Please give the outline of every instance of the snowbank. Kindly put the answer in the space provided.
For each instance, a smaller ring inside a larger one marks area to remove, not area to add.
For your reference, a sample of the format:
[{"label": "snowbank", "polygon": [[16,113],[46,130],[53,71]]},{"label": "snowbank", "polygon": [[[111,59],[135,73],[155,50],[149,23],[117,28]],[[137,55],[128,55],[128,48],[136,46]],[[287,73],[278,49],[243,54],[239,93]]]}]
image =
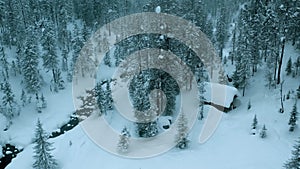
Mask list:
[{"label": "snowbank", "polygon": [[3,131],[5,129],[6,125],[6,119],[0,112],[0,131]]}]

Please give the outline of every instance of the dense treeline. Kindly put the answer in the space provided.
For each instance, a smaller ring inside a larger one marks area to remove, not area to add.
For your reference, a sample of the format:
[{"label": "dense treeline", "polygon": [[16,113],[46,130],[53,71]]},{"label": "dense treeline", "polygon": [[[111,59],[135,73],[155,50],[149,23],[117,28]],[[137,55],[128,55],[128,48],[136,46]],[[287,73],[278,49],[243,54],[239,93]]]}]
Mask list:
[{"label": "dense treeline", "polygon": [[[231,59],[231,63],[236,65],[236,69],[233,75],[233,82],[236,87],[245,90],[248,80],[262,63],[266,62],[266,80],[269,88],[282,82],[280,78],[285,43],[289,41],[300,48],[299,36],[300,14],[299,1],[293,0],[252,0],[246,1],[231,0],[227,1],[219,0],[206,0],[200,1],[192,0],[146,0],[142,1],[124,0],[93,0],[89,1],[77,0],[56,0],[52,1],[42,0],[0,0],[0,36],[1,80],[5,82],[0,85],[3,95],[1,108],[8,119],[12,119],[19,112],[18,103],[18,98],[21,94],[17,94],[11,89],[10,80],[11,76],[20,77],[23,89],[22,93],[22,105],[26,105],[26,94],[31,98],[36,96],[38,104],[42,95],[41,88],[47,86],[53,93],[64,89],[65,83],[72,81],[73,67],[79,53],[86,40],[101,26],[117,18],[130,14],[140,12],[154,12],[156,7],[160,6],[162,12],[179,16],[189,20],[201,28],[214,44],[217,51],[222,59]],[[294,76],[299,76],[300,58],[292,63],[289,72]],[[232,48],[229,56],[224,56],[223,50],[229,42],[233,43],[228,45]],[[115,53],[116,60],[120,61],[122,55],[120,51]],[[131,46],[126,44],[123,46]]]}]

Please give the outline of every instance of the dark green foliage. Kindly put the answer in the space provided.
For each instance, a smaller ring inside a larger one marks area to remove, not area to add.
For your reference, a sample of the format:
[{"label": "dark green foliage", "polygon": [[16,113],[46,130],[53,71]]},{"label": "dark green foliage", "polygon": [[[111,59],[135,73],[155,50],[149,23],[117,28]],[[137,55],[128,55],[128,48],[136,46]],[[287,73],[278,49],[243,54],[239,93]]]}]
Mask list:
[{"label": "dark green foliage", "polygon": [[111,59],[109,54],[107,54],[106,56],[105,54],[104,60],[104,64],[110,67],[112,66]]},{"label": "dark green foliage", "polygon": [[251,102],[249,99],[248,104],[247,110],[248,108],[248,110],[251,109],[251,105],[252,107]]},{"label": "dark green foliage", "polygon": [[300,84],[297,90],[296,89],[297,93],[297,98],[300,99]]},{"label": "dark green foliage", "polygon": [[246,85],[247,87],[248,81],[248,67],[247,60],[243,59],[239,59],[236,63],[236,68],[233,74],[232,79],[233,79],[233,83],[234,87],[238,88],[243,90],[243,96],[244,96]]},{"label": "dark green foliage", "polygon": [[55,92],[59,92],[57,91],[61,90],[65,89],[64,83],[65,83],[63,79],[62,78],[60,69],[54,69],[52,70],[53,72],[53,80],[52,78],[50,88],[51,92],[53,89]]},{"label": "dark green foliage", "polygon": [[111,83],[111,80],[107,80],[106,82],[105,80],[106,85],[106,89],[105,93],[107,101],[106,104],[107,104],[107,108],[108,110],[112,110],[113,108],[113,101],[112,96],[111,85],[110,87]]},{"label": "dark green foliage", "polygon": [[130,83],[129,90],[130,97],[132,100],[133,105],[136,110],[140,111],[144,111],[150,109],[150,105],[149,96],[150,92],[155,89],[159,89],[163,91],[167,98],[166,108],[163,114],[168,115],[173,115],[173,111],[175,110],[175,105],[176,97],[179,93],[179,88],[176,81],[168,74],[167,73],[157,69],[147,69],[149,70],[144,70],[139,74],[135,76],[134,77]]},{"label": "dark green foliage", "polygon": [[258,122],[257,119],[256,115],[255,114],[251,127],[252,125],[252,129],[256,129],[257,127]]},{"label": "dark green foliage", "polygon": [[95,90],[96,100],[99,111],[99,113],[97,114],[101,115],[106,113],[106,100],[105,91],[102,86],[101,83],[97,83]]},{"label": "dark green foliage", "polygon": [[293,107],[292,111],[290,115],[289,123],[288,123],[290,126],[289,131],[292,132],[293,132],[296,126],[296,124],[298,117],[297,117],[298,115],[296,102]]},{"label": "dark green foliage", "polygon": [[42,108],[46,108],[47,107],[47,103],[45,98],[43,94],[42,94],[40,98],[41,104],[42,104]]},{"label": "dark green foliage", "polygon": [[290,92],[289,90],[286,96],[286,99],[289,100],[290,98]]},{"label": "dark green foliage", "polygon": [[263,138],[267,137],[267,133],[266,132],[267,130],[265,125],[264,125],[260,133],[260,137]]},{"label": "dark green foliage", "polygon": [[21,100],[23,108],[27,103],[27,98],[26,94],[24,90],[22,90],[21,96],[20,100]]},{"label": "dark green foliage", "polygon": [[287,75],[290,75],[292,72],[292,61],[290,57],[287,63],[286,68],[285,70]]},{"label": "dark green foliage", "polygon": [[33,165],[33,168],[36,169],[57,169],[58,167],[56,160],[55,160],[51,154],[52,149],[53,151],[52,144],[53,143],[48,142],[48,137],[45,131],[42,127],[40,120],[38,120],[37,125],[35,132],[35,136],[33,142],[35,143],[34,150],[34,156],[33,156],[35,161]]},{"label": "dark green foliage", "polygon": [[300,68],[300,56],[298,56],[298,57],[294,64],[294,70],[295,76],[299,74]]},{"label": "dark green foliage", "polygon": [[2,101],[2,106],[0,106],[0,112],[6,117],[9,122],[9,125],[12,124],[12,120],[17,114],[18,116],[20,111],[18,105],[15,99],[15,95],[14,95],[10,84],[6,78],[5,81],[1,88],[2,91],[4,95],[3,94]]},{"label": "dark green foliage", "polygon": [[106,114],[107,111],[113,109],[113,102],[111,90],[110,84],[112,80],[103,80],[100,82],[96,84],[95,90],[96,102],[99,109],[99,115]]},{"label": "dark green foliage", "polygon": [[287,169],[300,169],[300,137],[299,139],[294,146],[294,150],[292,152],[292,157],[284,164],[284,168]]},{"label": "dark green foliage", "polygon": [[145,137],[143,138],[153,137],[157,135],[158,133],[158,128],[157,123],[155,120],[154,122],[140,123],[136,123],[137,129],[136,127],[136,131],[139,137]]},{"label": "dark green foliage", "polygon": [[188,144],[189,140],[187,139],[188,135],[188,126],[187,128],[188,122],[186,118],[184,113],[181,113],[178,118],[177,133],[175,140],[178,148],[183,149],[187,148],[188,146]]},{"label": "dark green foliage", "polygon": [[[54,28],[54,24],[50,21],[46,21],[48,20],[44,21],[44,26],[41,39],[43,48],[43,52],[42,56],[43,60],[43,67],[47,69],[47,70],[51,70],[51,71],[57,68],[58,68],[58,56],[56,52],[56,47],[55,45],[57,44],[56,41],[57,38],[53,29]],[[54,75],[53,73],[53,77],[54,79]]]},{"label": "dark green foliage", "polygon": [[126,127],[124,127],[121,133],[119,141],[117,146],[117,150],[121,153],[126,153],[128,151],[129,145],[130,134]]},{"label": "dark green foliage", "polygon": [[[227,31],[226,16],[226,9],[224,5],[221,5],[221,7],[219,11],[219,15],[217,19],[216,32],[216,38],[219,50],[219,55],[222,60],[223,57],[223,50],[225,46],[225,43],[227,39]],[[221,3],[224,3],[222,0]]]},{"label": "dark green foliage", "polygon": [[40,90],[41,86],[41,77],[39,73],[38,66],[38,58],[37,47],[33,40],[34,39],[27,39],[26,43],[25,48],[24,56],[22,60],[22,66],[23,78],[24,78],[23,82],[28,93],[36,93]]}]

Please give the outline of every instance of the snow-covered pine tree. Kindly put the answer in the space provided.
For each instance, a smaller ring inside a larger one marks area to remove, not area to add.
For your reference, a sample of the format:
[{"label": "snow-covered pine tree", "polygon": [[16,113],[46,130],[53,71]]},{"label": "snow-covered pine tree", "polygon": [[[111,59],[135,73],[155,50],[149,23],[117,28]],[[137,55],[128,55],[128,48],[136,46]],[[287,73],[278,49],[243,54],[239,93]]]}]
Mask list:
[{"label": "snow-covered pine tree", "polygon": [[252,125],[252,129],[256,129],[257,127],[258,122],[256,114],[253,119],[253,121],[251,127]]},{"label": "snow-covered pine tree", "polygon": [[299,70],[300,66],[300,57],[299,55],[297,59],[294,63],[294,68],[295,76],[299,74],[300,68]]},{"label": "snow-covered pine tree", "polygon": [[297,90],[296,89],[297,93],[297,98],[300,99],[300,84]]},{"label": "snow-covered pine tree", "polygon": [[112,65],[110,55],[110,53],[107,53],[104,58],[104,64],[108,66],[109,67],[113,66]]},{"label": "snow-covered pine tree", "polygon": [[28,92],[33,94],[38,92],[40,90],[41,86],[41,77],[38,68],[38,60],[37,47],[32,38],[28,38],[26,41],[24,56],[22,60],[22,71],[24,80],[23,81],[25,85],[25,87]]},{"label": "snow-covered pine tree", "polygon": [[1,112],[7,119],[9,123],[7,127],[9,127],[12,123],[12,119],[17,115],[19,115],[20,111],[19,107],[15,99],[15,96],[12,91],[11,86],[6,78],[3,87],[2,85],[2,90],[4,94],[2,98],[2,103],[3,107],[0,107]]},{"label": "snow-covered pine tree", "polygon": [[290,98],[290,92],[289,90],[286,96],[286,99],[289,100]]},{"label": "snow-covered pine tree", "polygon": [[247,62],[243,59],[238,59],[238,61],[236,63],[236,68],[232,77],[233,81],[233,84],[236,88],[244,90],[243,91],[243,97],[245,94],[245,90],[248,83],[248,69]]},{"label": "snow-covered pine tree", "polygon": [[216,34],[216,38],[218,45],[219,51],[219,55],[222,60],[223,57],[223,49],[224,49],[227,36],[227,30],[229,30],[225,27],[227,27],[226,20],[226,9],[223,1],[219,1],[224,5],[220,5],[220,9],[219,13],[217,17]]},{"label": "snow-covered pine tree", "polygon": [[175,138],[175,142],[176,142],[178,148],[183,149],[187,148],[189,140],[187,139],[188,135],[188,122],[186,118],[184,113],[183,112],[179,115],[177,129],[177,133]]},{"label": "snow-covered pine tree", "polygon": [[100,82],[96,84],[95,90],[96,102],[99,109],[98,115],[101,116],[102,114],[106,114],[106,101],[105,92],[102,86],[102,83]]},{"label": "snow-covered pine tree", "polygon": [[26,94],[24,90],[22,90],[21,96],[20,100],[21,100],[23,108],[27,103],[27,98]]},{"label": "snow-covered pine tree", "polygon": [[68,65],[68,52],[67,47],[64,47],[63,51],[62,49],[62,71],[67,72],[69,70]]},{"label": "snow-covered pine tree", "polygon": [[130,137],[131,137],[129,132],[126,127],[124,127],[121,133],[119,141],[117,147],[118,152],[120,153],[124,153],[128,152],[128,150],[130,142]]},{"label": "snow-covered pine tree", "polygon": [[[270,90],[271,88],[272,87],[276,87],[276,73],[274,73],[274,71],[276,67],[277,63],[276,58],[276,54],[275,50],[273,55],[273,53],[269,55],[266,59],[265,72],[266,72],[265,75],[266,81],[267,81],[266,85]],[[270,47],[270,52],[272,52],[272,49],[275,47]]]},{"label": "snow-covered pine tree", "polygon": [[43,112],[42,111],[42,104],[40,100],[39,96],[36,92],[36,111],[39,113]]},{"label": "snow-covered pine tree", "polygon": [[286,68],[285,70],[287,75],[290,75],[292,72],[292,62],[291,57],[290,57],[287,63]]},{"label": "snow-covered pine tree", "polygon": [[73,37],[71,41],[72,42],[72,46],[73,52],[75,54],[72,55],[71,70],[73,70],[77,59],[80,51],[83,45],[84,41],[82,37],[82,33],[81,33],[77,24],[75,24],[73,35]]},{"label": "snow-covered pine tree", "polygon": [[60,69],[54,69],[53,72],[54,70],[54,74],[55,78],[51,80],[52,84],[50,87],[51,90],[52,87],[53,86],[55,92],[59,92],[57,91],[65,89],[64,82],[64,80],[62,78]]},{"label": "snow-covered pine tree", "polygon": [[40,98],[41,102],[42,108],[46,108],[47,107],[47,103],[45,98],[43,94],[42,94]]},{"label": "snow-covered pine tree", "polygon": [[41,123],[39,119],[36,126],[34,141],[35,144],[34,149],[34,155],[33,157],[35,161],[33,165],[33,168],[36,169],[57,169],[58,167],[56,160],[55,160],[51,154],[52,149],[53,151],[52,143],[48,142],[48,137],[44,129],[43,128]]},{"label": "snow-covered pine tree", "polygon": [[300,169],[300,137],[299,139],[294,146],[294,150],[292,150],[292,157],[284,164],[284,168],[287,169]]},{"label": "snow-covered pine tree", "polygon": [[5,11],[5,5],[4,1],[0,0],[0,22],[2,23],[4,19],[4,13],[5,15],[4,9]]},{"label": "snow-covered pine tree", "polygon": [[252,104],[251,106],[251,100],[249,98],[248,105],[247,109],[249,109],[247,110],[251,109]]},{"label": "snow-covered pine tree", "polygon": [[267,130],[265,125],[263,125],[263,127],[260,133],[260,137],[263,138],[267,137],[267,135],[266,130]]},{"label": "snow-covered pine tree", "polygon": [[110,84],[112,80],[107,80],[106,83],[106,89],[105,93],[106,97],[106,102],[107,110],[112,110],[113,108],[113,104],[112,93]]},{"label": "snow-covered pine tree", "polygon": [[5,78],[9,78],[8,71],[9,68],[8,67],[9,64],[6,57],[4,50],[4,48],[0,46],[0,64],[2,67],[2,71],[5,73],[3,74]]},{"label": "snow-covered pine tree", "polygon": [[17,76],[18,70],[17,66],[15,61],[12,61],[11,66],[11,70],[10,70],[13,75],[16,76]]},{"label": "snow-covered pine tree", "polygon": [[44,26],[41,41],[42,41],[43,51],[42,57],[43,59],[43,64],[44,68],[48,70],[48,71],[52,71],[52,75],[55,82],[56,78],[55,80],[55,74],[54,70],[58,67],[58,56],[56,52],[56,47],[55,45],[57,44],[56,41],[57,38],[53,29],[54,28],[54,24],[50,21],[46,21],[48,20],[44,21]]},{"label": "snow-covered pine tree", "polygon": [[298,117],[297,118],[298,114],[297,109],[297,104],[295,103],[293,107],[292,111],[290,115],[289,123],[288,123],[290,126],[289,131],[292,132],[293,132],[296,126],[297,119]]},{"label": "snow-covered pine tree", "polygon": [[198,120],[202,120],[204,117],[204,99],[205,101],[204,95],[205,91],[206,93],[205,88],[205,80],[207,80],[204,73],[204,65],[199,64],[196,66],[195,73],[195,74],[197,82],[198,89],[199,101],[199,105],[198,112],[199,110],[198,116]]}]

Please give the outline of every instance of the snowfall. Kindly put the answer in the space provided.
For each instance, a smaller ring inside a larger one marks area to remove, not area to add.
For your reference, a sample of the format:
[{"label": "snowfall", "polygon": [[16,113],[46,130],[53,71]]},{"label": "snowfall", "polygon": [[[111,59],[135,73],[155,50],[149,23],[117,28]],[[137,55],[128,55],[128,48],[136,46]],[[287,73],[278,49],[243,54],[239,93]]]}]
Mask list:
[{"label": "snowfall", "polygon": [[[173,169],[197,169],[201,168],[210,169],[281,169],[285,161],[290,157],[293,146],[300,133],[299,127],[293,132],[289,132],[288,121],[292,107],[295,101],[293,91],[290,99],[284,101],[285,113],[279,113],[280,105],[280,95],[279,88],[269,90],[265,85],[263,66],[260,66],[255,76],[251,78],[244,97],[239,94],[238,99],[240,103],[236,109],[223,114],[218,126],[212,136],[205,143],[200,143],[199,136],[205,123],[205,119],[201,121],[196,119],[195,123],[189,134],[190,143],[188,148],[183,150],[174,148],[157,156],[139,159],[125,158],[111,153],[98,146],[86,133],[82,126],[82,122],[71,130],[55,138],[49,140],[55,149],[51,152],[58,162],[61,169],[80,169],[84,168],[93,169],[99,168],[106,169],[164,169],[168,168]],[[74,107],[72,98],[72,85],[68,83],[65,90],[52,94],[47,87],[42,90],[47,97],[47,107],[43,112],[38,114],[34,109],[34,104],[26,106],[22,111],[20,116],[16,117],[13,121],[13,125],[5,132],[5,118],[0,113],[0,145],[7,143],[15,145],[23,151],[16,156],[6,168],[9,169],[27,169],[31,168],[34,161],[33,156],[33,145],[32,140],[34,136],[35,125],[39,117],[46,131],[50,133],[54,131],[67,122],[70,116],[74,111]],[[289,91],[296,90],[300,84],[300,80],[285,75],[285,66],[289,57],[294,61],[298,56],[299,51],[295,51],[294,47],[291,44],[287,44],[284,59],[282,76],[285,81],[283,85],[283,93],[286,95]],[[111,123],[115,129],[121,131],[125,124],[118,124],[119,115],[107,115],[108,123]],[[258,121],[257,135],[253,135],[251,129],[252,120],[256,114]],[[267,137],[263,139],[259,137],[259,133],[265,123],[267,130]],[[232,75],[234,67],[228,62],[225,66],[226,73]],[[206,105],[204,114],[205,118],[208,116],[208,111],[216,108]],[[251,109],[247,109],[249,100],[251,100]],[[134,126],[128,126],[131,131],[134,131]],[[109,133],[102,134],[104,140]],[[298,100],[297,106],[299,113],[300,103]],[[116,146],[117,143],[110,142],[111,146]],[[19,85],[14,85],[14,89],[19,89]],[[144,147],[144,149],[152,149],[156,147]],[[225,50],[225,57],[229,52]],[[7,50],[6,53],[11,52]]]}]

